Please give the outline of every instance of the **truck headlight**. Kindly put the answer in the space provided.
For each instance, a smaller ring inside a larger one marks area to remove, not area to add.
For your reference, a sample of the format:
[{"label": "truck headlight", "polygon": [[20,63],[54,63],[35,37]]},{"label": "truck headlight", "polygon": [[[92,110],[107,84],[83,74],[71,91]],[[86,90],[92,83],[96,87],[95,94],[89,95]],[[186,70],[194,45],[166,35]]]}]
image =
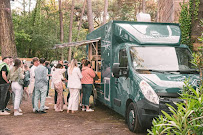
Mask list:
[{"label": "truck headlight", "polygon": [[146,81],[142,80],[139,85],[142,92],[146,99],[153,103],[158,104],[159,104],[159,98],[155,92],[152,88]]}]

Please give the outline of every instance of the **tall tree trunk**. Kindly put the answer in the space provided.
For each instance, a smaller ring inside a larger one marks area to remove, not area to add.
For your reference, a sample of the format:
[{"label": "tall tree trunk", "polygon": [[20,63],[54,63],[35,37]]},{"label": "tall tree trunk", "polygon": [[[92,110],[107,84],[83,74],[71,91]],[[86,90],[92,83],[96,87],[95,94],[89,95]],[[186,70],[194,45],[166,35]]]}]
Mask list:
[{"label": "tall tree trunk", "polygon": [[91,0],[87,0],[87,8],[88,18],[89,32],[92,32],[94,29],[93,17],[92,8],[92,1]]},{"label": "tall tree trunk", "polygon": [[[64,36],[63,25],[63,18],[62,5],[61,0],[59,0],[59,14],[60,18],[59,16],[60,26],[60,42],[63,43]],[[62,50],[61,48],[62,54],[61,60],[64,60],[63,52],[63,48]]]},{"label": "tall tree trunk", "polygon": [[103,19],[103,24],[107,23],[106,22],[107,13],[108,9],[108,0],[105,0],[104,10]]},{"label": "tall tree trunk", "polygon": [[139,8],[138,13],[142,12],[141,11],[141,8],[142,4],[141,6],[142,2],[141,3],[142,0],[137,1],[139,2]]},{"label": "tall tree trunk", "polygon": [[17,52],[15,42],[14,34],[13,30],[13,26],[11,14],[10,4],[10,0],[0,0],[0,40],[1,50],[1,54],[2,58],[6,56],[18,57],[17,56]]},{"label": "tall tree trunk", "polygon": [[145,13],[145,0],[142,0],[142,12]]},{"label": "tall tree trunk", "polygon": [[[201,19],[203,19],[203,0],[200,0],[200,3],[198,8],[196,4],[193,4],[193,8],[195,9],[196,8],[198,9],[197,13],[198,11],[198,15],[196,17],[192,16],[192,20],[191,25],[192,26],[191,29],[191,34],[192,38],[196,43],[198,42],[197,38],[201,36],[203,31],[203,27],[201,27]],[[193,0],[193,3],[195,3],[195,0]]]},{"label": "tall tree trunk", "polygon": [[[137,3],[136,5],[137,1],[137,0],[135,0],[134,4],[135,2],[134,6],[135,4],[134,11],[134,15],[135,13],[134,20],[136,20],[137,10]],[[139,2],[140,1],[138,1],[138,2]]]},{"label": "tall tree trunk", "polygon": [[80,30],[82,24],[82,20],[83,16],[85,10],[86,0],[84,0],[83,6],[80,18],[80,20],[78,28],[78,32],[76,40],[77,41],[79,36]]},{"label": "tall tree trunk", "polygon": [[[73,20],[74,8],[74,4],[75,0],[72,0],[71,13],[70,19],[69,32],[69,37],[68,42],[70,43],[72,40],[72,32]],[[71,62],[71,53],[72,55],[71,51],[71,47],[69,47],[69,52],[68,61]]]},{"label": "tall tree trunk", "polygon": [[25,17],[26,10],[25,12],[26,4],[25,0],[23,0],[23,4],[22,2],[23,6],[23,13]]}]

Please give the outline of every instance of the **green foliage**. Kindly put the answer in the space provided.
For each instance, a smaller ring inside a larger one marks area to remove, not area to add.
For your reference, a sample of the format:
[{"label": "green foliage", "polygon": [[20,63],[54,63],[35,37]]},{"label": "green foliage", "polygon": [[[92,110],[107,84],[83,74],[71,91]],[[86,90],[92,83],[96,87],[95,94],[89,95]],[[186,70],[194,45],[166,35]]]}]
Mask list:
[{"label": "green foliage", "polygon": [[173,114],[171,115],[170,115],[163,111],[162,112],[164,115],[154,119],[152,123],[153,125],[151,130],[148,129],[148,134],[152,135],[171,134],[181,135],[196,134],[198,135],[203,133],[203,87],[201,86],[198,88],[194,89],[188,82],[185,82],[185,87],[181,95],[180,95],[183,102],[177,103],[175,103],[177,107],[177,109],[170,105],[168,105],[171,113]]},{"label": "green foliage", "polygon": [[196,52],[192,54],[193,58],[191,62],[196,68],[200,69],[202,66],[201,66],[203,62],[202,58],[203,56],[203,54],[200,52]]},{"label": "green foliage", "polygon": [[[31,58],[36,56],[37,57],[42,57],[47,58],[47,60],[57,60],[61,59],[61,57],[62,51],[58,49],[53,49],[54,45],[60,43],[59,36],[60,29],[59,26],[59,14],[57,8],[52,6],[55,4],[51,5],[50,5],[41,0],[38,0],[37,6],[35,8],[32,12],[28,13],[29,12],[21,13],[14,11],[12,13],[14,28],[16,45],[19,58],[20,57],[27,57]],[[69,20],[69,15],[70,17],[69,11],[63,12],[65,12],[64,17],[64,42],[66,43],[68,42]],[[82,59],[79,57],[84,57],[85,53],[84,54],[85,50],[84,48],[78,48],[73,50],[73,55],[74,57],[75,55],[78,60]],[[74,22],[73,34],[73,38],[72,41],[75,41],[77,34],[77,22]],[[82,29],[80,32],[80,36],[77,40],[84,40],[87,32],[86,30]],[[68,60],[68,47],[62,50],[64,50],[64,58]],[[74,54],[76,53],[77,55]]]},{"label": "green foliage", "polygon": [[181,3],[181,10],[179,19],[180,27],[182,33],[180,34],[182,34],[181,41],[182,44],[186,44],[187,45],[192,49],[191,35],[192,21],[193,19],[197,19],[198,15],[200,0],[189,0],[189,4],[184,2],[183,3],[182,5]]},{"label": "green foliage", "polygon": [[[137,14],[142,11],[141,6],[142,8],[142,1],[136,1],[136,2],[133,0],[121,0],[123,1],[117,0],[112,0],[109,2],[109,6],[108,11],[110,20],[117,20],[132,21],[136,21],[136,14]],[[157,6],[156,2],[147,0],[149,1],[145,1],[145,12],[151,15],[152,20],[154,20],[156,17]]]},{"label": "green foliage", "polygon": [[[203,31],[202,34],[198,39],[199,41],[203,43]],[[203,27],[203,19],[201,19],[200,22],[201,27]]]},{"label": "green foliage", "polygon": [[200,0],[195,0],[195,1],[194,5],[195,3],[194,8],[193,15],[194,19],[198,20],[196,19],[198,19],[198,14],[200,2]]},{"label": "green foliage", "polygon": [[191,49],[191,34],[190,36],[191,32],[191,16],[188,8],[188,4],[187,3],[183,3],[181,6],[182,10],[181,8],[181,11],[179,19],[180,26],[182,38],[181,36],[181,43],[184,44],[189,45]]},{"label": "green foliage", "polygon": [[[37,4],[33,11],[30,12],[22,11],[22,13],[15,11],[12,12],[16,43],[18,55],[20,57],[27,57],[31,58],[36,56],[37,57],[44,57],[50,60],[61,59],[62,49],[52,49],[54,45],[60,43],[60,32],[58,4],[53,0],[46,1],[44,0],[36,0]],[[109,20],[116,20],[135,21],[136,14],[141,10],[141,1],[135,2],[132,0],[116,1],[118,0],[110,0],[108,8]],[[83,16],[83,22],[82,27],[80,31],[78,39],[77,38],[78,30],[78,26],[83,5],[83,1],[82,3],[81,0],[75,0],[74,20],[72,34],[72,42],[84,40],[88,32],[88,28],[87,12],[86,10]],[[101,26],[103,18],[104,2],[103,0],[92,0],[92,5],[94,20],[94,28]],[[69,31],[69,26],[71,3],[70,1],[63,1],[62,6],[63,13],[64,39],[64,43],[68,43]],[[76,48],[72,47],[72,57],[78,60],[82,58],[86,57],[86,51],[85,47],[80,47]],[[156,5],[154,1],[146,1],[146,12],[151,14],[152,18],[155,18],[156,12]],[[68,48],[63,48],[64,56],[65,59],[68,59]],[[22,6],[29,6],[28,2],[24,2],[26,3],[22,3]]]}]

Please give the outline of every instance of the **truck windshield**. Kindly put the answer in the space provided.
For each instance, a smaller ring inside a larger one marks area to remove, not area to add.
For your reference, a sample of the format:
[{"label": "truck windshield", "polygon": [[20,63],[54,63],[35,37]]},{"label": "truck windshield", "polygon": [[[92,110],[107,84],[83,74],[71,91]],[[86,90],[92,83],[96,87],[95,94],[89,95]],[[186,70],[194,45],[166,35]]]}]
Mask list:
[{"label": "truck windshield", "polygon": [[146,47],[131,47],[130,51],[131,55],[132,63],[133,67],[137,70],[141,70],[160,71],[178,72],[183,71],[197,71],[191,63],[192,56],[191,55],[191,54],[187,48],[183,48],[167,47],[148,47],[144,46]]}]

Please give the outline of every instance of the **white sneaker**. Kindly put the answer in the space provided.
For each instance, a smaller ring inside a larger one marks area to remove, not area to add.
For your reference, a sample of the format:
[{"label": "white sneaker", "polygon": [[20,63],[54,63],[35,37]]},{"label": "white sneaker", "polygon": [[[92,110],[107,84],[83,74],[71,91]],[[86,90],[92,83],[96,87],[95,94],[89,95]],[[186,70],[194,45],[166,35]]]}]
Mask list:
[{"label": "white sneaker", "polygon": [[82,111],[85,111],[87,109],[83,108],[82,107]]},{"label": "white sneaker", "polygon": [[45,107],[44,105],[44,109],[47,110],[50,108],[46,106]]},{"label": "white sneaker", "polygon": [[14,112],[14,116],[20,116],[24,114],[22,113],[21,113],[17,111],[18,112]]},{"label": "white sneaker", "polygon": [[6,111],[2,111],[4,112],[0,111],[0,115],[9,115],[11,114]]},{"label": "white sneaker", "polygon": [[56,110],[56,104],[54,104],[54,110]]},{"label": "white sneaker", "polygon": [[33,108],[33,112],[35,112],[35,108]]},{"label": "white sneaker", "polygon": [[91,109],[86,109],[86,112],[93,112],[95,110]]},{"label": "white sneaker", "polygon": [[18,110],[21,114],[22,112],[21,108],[20,107]]}]

